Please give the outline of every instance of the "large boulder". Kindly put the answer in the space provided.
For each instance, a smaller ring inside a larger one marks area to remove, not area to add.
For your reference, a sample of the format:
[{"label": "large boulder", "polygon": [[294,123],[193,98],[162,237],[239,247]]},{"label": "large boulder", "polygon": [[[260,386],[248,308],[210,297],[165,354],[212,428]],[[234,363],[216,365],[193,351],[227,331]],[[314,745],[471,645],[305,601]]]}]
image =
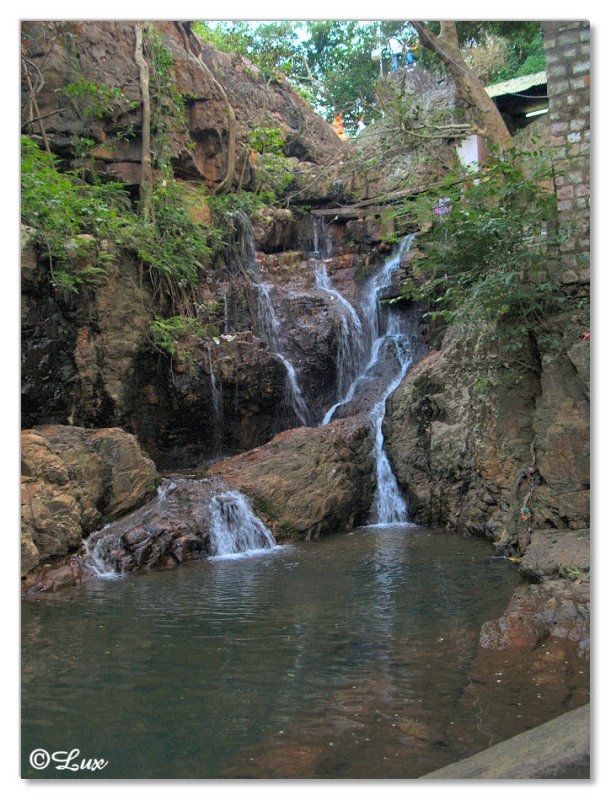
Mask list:
[{"label": "large boulder", "polygon": [[143,503],[153,494],[159,480],[154,464],[142,451],[135,437],[117,428],[97,430],[57,425],[49,425],[23,431],[21,448],[22,466],[22,575],[26,575],[41,563],[79,549],[83,536],[108,521],[120,517]]},{"label": "large boulder", "polygon": [[257,509],[270,525],[278,539],[288,538],[309,539],[322,535],[347,530],[365,520],[371,504],[373,489],[373,468],[371,427],[367,417],[363,416],[335,422],[320,428],[299,428],[281,433],[266,445],[214,464],[210,474],[219,476],[251,497]]}]

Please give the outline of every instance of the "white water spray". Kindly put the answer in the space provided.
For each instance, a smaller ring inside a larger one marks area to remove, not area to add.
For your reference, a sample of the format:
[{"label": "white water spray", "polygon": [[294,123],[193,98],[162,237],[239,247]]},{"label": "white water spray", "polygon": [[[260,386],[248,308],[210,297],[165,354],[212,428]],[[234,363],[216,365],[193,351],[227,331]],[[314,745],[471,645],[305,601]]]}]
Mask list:
[{"label": "white water spray", "polygon": [[232,557],[274,548],[276,543],[271,532],[254,513],[246,497],[237,491],[228,491],[217,495],[210,502],[211,521],[210,550],[212,557]]}]

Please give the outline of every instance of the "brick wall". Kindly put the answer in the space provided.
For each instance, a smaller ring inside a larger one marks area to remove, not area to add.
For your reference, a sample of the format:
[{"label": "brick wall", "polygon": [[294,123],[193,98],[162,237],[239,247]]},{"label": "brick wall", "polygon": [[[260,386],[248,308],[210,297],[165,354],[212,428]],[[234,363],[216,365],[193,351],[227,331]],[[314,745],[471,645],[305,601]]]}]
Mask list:
[{"label": "brick wall", "polygon": [[566,237],[560,247],[559,262],[564,284],[579,283],[589,280],[590,228],[590,25],[584,21],[547,21],[542,24],[547,71],[549,103],[549,117],[552,145],[557,147],[556,162],[558,173],[555,181],[561,233]]}]

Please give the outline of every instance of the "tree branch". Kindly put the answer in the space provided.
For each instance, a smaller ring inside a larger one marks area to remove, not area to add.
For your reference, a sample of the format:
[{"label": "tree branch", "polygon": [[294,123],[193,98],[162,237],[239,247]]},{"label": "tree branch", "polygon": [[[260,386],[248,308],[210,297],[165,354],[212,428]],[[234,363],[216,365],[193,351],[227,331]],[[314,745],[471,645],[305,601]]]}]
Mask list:
[{"label": "tree branch", "polygon": [[142,134],[141,157],[140,197],[142,213],[146,223],[150,222],[152,213],[153,187],[153,178],[151,154],[151,116],[150,93],[150,76],[148,63],[144,57],[143,42],[143,23],[136,23],[135,30],[136,41],[135,50],[135,60],[139,69],[140,85],[142,100]]},{"label": "tree branch", "polygon": [[225,178],[216,188],[215,194],[220,194],[230,191],[234,179],[236,163],[237,123],[235,113],[224,89],[203,59],[201,44],[191,29],[191,24],[178,22],[176,25],[182,38],[186,50],[194,56],[221,96],[224,103],[224,109],[227,116],[228,126],[227,166]]}]

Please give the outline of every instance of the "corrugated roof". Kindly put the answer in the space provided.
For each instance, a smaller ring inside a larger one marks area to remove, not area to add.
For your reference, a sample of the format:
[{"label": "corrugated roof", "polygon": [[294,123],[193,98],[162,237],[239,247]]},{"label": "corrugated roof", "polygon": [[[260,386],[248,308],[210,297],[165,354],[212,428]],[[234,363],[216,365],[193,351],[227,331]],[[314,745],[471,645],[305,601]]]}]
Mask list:
[{"label": "corrugated roof", "polygon": [[503,95],[519,93],[537,85],[547,84],[547,79],[545,70],[537,73],[522,76],[506,81],[491,85],[486,87],[487,94],[491,97],[497,97]]}]

